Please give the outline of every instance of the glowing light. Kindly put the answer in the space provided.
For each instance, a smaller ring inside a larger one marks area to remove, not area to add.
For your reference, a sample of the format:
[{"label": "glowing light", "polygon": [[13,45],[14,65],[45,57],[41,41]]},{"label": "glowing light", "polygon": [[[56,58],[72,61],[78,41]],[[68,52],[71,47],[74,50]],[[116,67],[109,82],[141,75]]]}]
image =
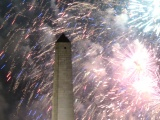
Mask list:
[{"label": "glowing light", "polygon": [[[119,69],[115,70],[115,75],[116,79],[117,79],[121,82],[122,82],[126,81],[127,83],[129,82],[133,83],[132,82],[138,81],[143,78],[143,76],[147,77],[158,80],[157,75],[157,73],[156,75],[158,69],[156,63],[156,57],[153,51],[149,49],[149,50],[146,49],[144,45],[137,40],[132,43],[129,44],[125,49],[121,48],[115,46],[114,51],[115,56],[114,60],[117,60],[113,62],[113,67],[118,66],[118,68]],[[117,62],[118,64],[115,63]]]},{"label": "glowing light", "polygon": [[144,77],[142,78],[139,79],[141,80],[138,80],[134,82],[133,81],[133,86],[136,90],[137,92],[144,93],[149,93],[150,94],[154,92],[154,88],[156,85],[154,80],[150,78]]}]

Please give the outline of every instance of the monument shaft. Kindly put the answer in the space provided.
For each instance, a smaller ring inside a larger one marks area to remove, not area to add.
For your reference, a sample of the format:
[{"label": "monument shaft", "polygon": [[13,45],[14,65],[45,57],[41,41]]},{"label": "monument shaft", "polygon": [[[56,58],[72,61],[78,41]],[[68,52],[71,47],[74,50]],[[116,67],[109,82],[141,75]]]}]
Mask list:
[{"label": "monument shaft", "polygon": [[73,93],[72,76],[72,69],[71,52],[71,43],[68,41],[61,41],[61,39],[67,39],[67,38],[63,36],[64,37],[60,37],[58,41],[56,42],[55,47],[55,58],[54,75],[54,79],[53,96],[53,107],[52,120],[74,120],[74,116],[73,99]]}]

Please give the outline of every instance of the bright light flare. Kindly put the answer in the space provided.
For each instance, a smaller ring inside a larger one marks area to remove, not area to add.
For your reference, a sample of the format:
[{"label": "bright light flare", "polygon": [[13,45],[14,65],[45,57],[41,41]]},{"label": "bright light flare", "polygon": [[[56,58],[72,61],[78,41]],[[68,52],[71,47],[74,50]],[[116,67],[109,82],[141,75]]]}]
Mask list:
[{"label": "bright light flare", "polygon": [[141,78],[141,79],[134,82],[133,85],[133,86],[137,92],[142,93],[146,93],[150,94],[154,92],[154,87],[156,86],[155,82],[150,78],[148,77],[145,77]]},{"label": "bright light flare", "polygon": [[129,51],[126,53],[130,56],[126,56],[126,58],[124,58],[124,62],[122,62],[123,66],[121,67],[124,67],[125,75],[126,77],[128,73],[135,73],[136,78],[138,78],[142,76],[147,76],[153,73],[151,72],[150,74],[150,69],[152,69],[150,65],[151,64],[153,59],[151,58],[151,54],[140,42],[136,41],[130,46],[128,46]]},{"label": "bright light flare", "polygon": [[[114,57],[112,60],[114,72],[114,78],[120,82],[127,85],[132,85],[139,91],[144,91],[139,89],[141,88],[144,89],[145,92],[148,87],[149,86],[153,86],[153,84],[150,84],[158,80],[158,72],[157,59],[155,55],[155,50],[151,49],[150,47],[148,48],[145,47],[142,43],[137,40],[134,41],[134,42],[122,47],[123,46],[115,46],[114,49]],[[140,82],[140,87],[139,85]],[[144,83],[146,84],[141,84]],[[148,90],[150,91],[149,88]],[[135,87],[136,86],[138,87]]]},{"label": "bright light flare", "polygon": [[150,62],[147,60],[149,60],[148,58],[149,54],[148,54],[146,49],[143,49],[143,46],[139,45],[139,43],[136,44],[138,45],[136,50],[134,54],[133,52],[133,56],[132,54],[131,56],[126,58],[123,63],[123,66],[126,70],[133,69],[139,72],[142,72],[146,71],[147,66],[147,62]]}]

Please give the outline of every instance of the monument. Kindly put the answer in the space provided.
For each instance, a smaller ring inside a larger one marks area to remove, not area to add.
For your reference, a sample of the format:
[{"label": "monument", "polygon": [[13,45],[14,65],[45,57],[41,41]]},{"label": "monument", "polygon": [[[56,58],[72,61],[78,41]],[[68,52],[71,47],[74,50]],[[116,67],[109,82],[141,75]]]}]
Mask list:
[{"label": "monument", "polygon": [[71,43],[68,39],[63,33],[56,42],[55,45],[55,56],[54,73],[54,77],[53,96],[53,101],[52,116],[52,120],[74,120],[74,110],[73,103],[74,105],[73,92],[72,76],[72,72],[71,49]]}]

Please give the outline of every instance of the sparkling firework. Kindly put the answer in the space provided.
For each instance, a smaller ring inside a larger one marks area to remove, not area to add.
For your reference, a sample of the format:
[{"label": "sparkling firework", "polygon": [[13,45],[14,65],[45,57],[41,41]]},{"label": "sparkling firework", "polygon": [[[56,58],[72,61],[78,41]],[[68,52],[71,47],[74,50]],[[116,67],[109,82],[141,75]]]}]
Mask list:
[{"label": "sparkling firework", "polygon": [[158,36],[160,33],[160,28],[159,30],[160,24],[160,14],[159,16],[160,8],[160,1],[158,0],[130,0],[129,3],[127,10],[128,8],[128,12],[130,19],[130,20],[128,24],[132,27],[134,28],[138,28],[139,29],[139,33],[140,35],[143,31],[143,34],[149,33],[150,34],[156,34]]},{"label": "sparkling firework", "polygon": [[122,51],[118,49],[121,49],[119,45],[120,44],[118,44],[114,46],[114,52],[116,58],[117,56],[117,63],[121,63],[119,64],[115,64],[121,66],[118,70],[122,73],[117,72],[120,74],[118,76],[117,74],[117,79],[120,79],[120,81],[124,80],[125,82],[127,78],[127,82],[133,82],[136,80],[140,80],[144,78],[142,77],[151,77],[151,79],[157,79],[156,75],[158,68],[157,64],[157,59],[155,55],[155,52],[150,50],[151,49],[147,50],[137,39],[136,41],[128,46],[125,48],[123,49],[122,47]]},{"label": "sparkling firework", "polygon": [[[158,84],[159,76],[157,63],[158,59],[155,55],[156,51],[150,47],[147,50],[145,47],[142,43],[137,40],[132,43],[130,43],[126,45],[122,45],[115,43],[117,44],[113,46],[113,51],[114,57],[111,61],[113,70],[113,78],[122,86],[118,86],[118,90],[125,91],[129,92],[126,97],[128,106],[126,107],[126,111],[130,111],[129,114],[132,110],[132,113],[136,112],[136,115],[134,115],[134,119],[141,119],[154,118],[153,116],[149,115],[150,113],[146,114],[149,116],[144,116],[144,113],[148,112],[149,110],[153,111],[149,108],[153,105],[154,107],[154,103],[156,100],[157,96],[159,93],[159,88]],[[137,115],[136,111],[137,112],[139,113]],[[121,97],[121,92],[120,95]]]},{"label": "sparkling firework", "polygon": [[[129,29],[124,26],[127,20],[126,14],[121,11],[124,11],[125,1],[117,0],[114,1],[110,0],[107,1],[103,0],[102,1],[90,0],[83,2],[63,0],[49,2],[45,0],[33,1],[27,1],[14,2],[9,2],[3,6],[7,8],[2,19],[3,21],[0,27],[5,36],[4,39],[7,40],[0,53],[1,60],[5,60],[4,61],[0,69],[3,70],[7,67],[6,81],[10,84],[10,90],[17,97],[19,102],[16,106],[16,112],[13,112],[13,119],[23,119],[30,120],[34,119],[39,120],[49,120],[51,117],[52,104],[51,106],[53,80],[54,52],[54,43],[58,35],[65,31],[66,34],[72,42],[73,58],[73,79],[75,99],[75,114],[76,120],[86,120],[129,119],[132,117],[136,119],[144,118],[145,119],[150,118],[153,116],[158,116],[159,111],[158,83],[158,67],[157,63],[158,59],[156,56],[157,49],[153,49],[142,42],[136,41],[132,41],[132,36]],[[7,53],[12,53],[6,59],[5,57]],[[125,40],[130,35],[131,40]],[[124,38],[122,42],[120,42],[119,38]],[[143,83],[143,86],[138,85]],[[132,3],[136,1],[131,1]]]}]

